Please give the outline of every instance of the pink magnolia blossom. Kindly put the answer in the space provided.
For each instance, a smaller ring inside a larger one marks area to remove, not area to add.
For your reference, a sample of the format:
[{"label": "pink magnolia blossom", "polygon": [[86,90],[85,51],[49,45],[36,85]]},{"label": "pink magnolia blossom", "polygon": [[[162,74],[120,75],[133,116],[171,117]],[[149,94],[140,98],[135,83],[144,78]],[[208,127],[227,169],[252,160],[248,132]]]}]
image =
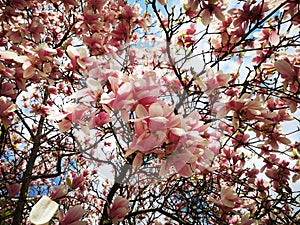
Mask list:
[{"label": "pink magnolia blossom", "polygon": [[203,79],[206,84],[207,88],[206,91],[207,93],[211,93],[217,88],[225,86],[228,86],[228,82],[230,78],[230,75],[228,74],[223,74],[223,72],[222,71],[218,71],[216,74],[210,69],[208,69],[206,75],[207,76]]},{"label": "pink magnolia blossom", "polygon": [[188,17],[192,17],[196,15],[197,15],[198,11],[199,11],[198,7],[199,5],[199,1],[197,0],[182,0],[181,2],[183,6],[183,7],[186,11],[186,15],[190,16]]},{"label": "pink magnolia blossom", "polygon": [[236,129],[239,125],[239,116],[243,118],[245,118],[249,120],[262,119],[264,115],[268,112],[267,111],[263,105],[259,98],[254,99],[250,101],[248,100],[251,99],[249,94],[242,94],[244,95],[240,98],[236,99],[235,98],[231,100],[224,105],[218,110],[217,114],[217,118],[222,118],[226,116],[228,112],[232,110],[234,114],[232,122]]},{"label": "pink magnolia blossom", "polygon": [[278,35],[276,30],[264,29],[263,29],[258,33],[254,33],[254,36],[258,38],[256,45],[261,46],[265,46],[269,44],[274,45],[278,45],[280,40],[280,37]]},{"label": "pink magnolia blossom", "polygon": [[102,7],[109,1],[107,0],[88,0],[88,1],[91,5],[99,10],[103,8]]},{"label": "pink magnolia blossom", "polygon": [[288,145],[292,142],[286,137],[284,136],[286,135],[280,134],[274,131],[274,133],[271,133],[268,138],[269,139],[265,141],[265,144],[270,144],[271,146],[274,150],[278,150],[279,148],[279,143],[286,144],[284,145]]},{"label": "pink magnolia blossom", "polygon": [[214,154],[211,150],[204,151],[208,144],[207,140],[199,135],[207,130],[208,125],[203,125],[203,122],[200,122],[200,118],[199,113],[193,112],[186,117],[187,118],[182,118],[178,115],[171,116],[167,125],[168,129],[168,133],[166,141],[167,145],[166,150],[167,159],[163,161],[161,167],[160,171],[160,175],[164,175],[168,173],[169,170],[172,166],[182,177],[190,177],[197,168],[202,171],[206,169],[211,163]]},{"label": "pink magnolia blossom", "polygon": [[234,23],[232,24],[236,27],[239,27],[243,25],[246,27],[247,27],[250,22],[253,23],[254,23],[259,19],[264,17],[265,12],[269,10],[269,7],[267,2],[264,2],[262,6],[262,4],[255,5],[257,6],[253,6],[253,3],[249,1],[248,1],[243,5],[242,9],[236,9],[236,8],[229,10],[229,12],[232,16],[234,19]]},{"label": "pink magnolia blossom", "polygon": [[184,177],[190,177],[193,173],[195,170],[197,156],[191,153],[188,149],[184,149],[183,151],[179,152],[175,152],[164,161],[161,167],[160,174],[161,176],[167,174],[171,166],[174,166],[175,169],[178,173],[179,174]]},{"label": "pink magnolia blossom", "polygon": [[178,35],[178,39],[177,43],[181,46],[186,46],[188,49],[191,45],[192,47],[193,42],[194,44],[196,40],[194,36],[192,35],[181,34],[183,35],[179,36]]},{"label": "pink magnolia blossom", "polygon": [[137,8],[136,7],[134,8],[128,5],[124,5],[122,8],[121,14],[122,12],[121,17],[123,18],[127,21],[129,22],[129,21],[133,20],[138,17],[137,10],[136,12]]},{"label": "pink magnolia blossom", "polygon": [[223,21],[225,20],[225,17],[222,11],[224,10],[223,3],[223,1],[221,0],[208,0],[208,5],[206,2],[202,1],[202,6],[204,10],[201,13],[201,22],[202,22],[204,26],[206,26],[210,23],[212,19],[212,15],[214,15],[216,16],[218,20]]},{"label": "pink magnolia blossom", "polygon": [[52,190],[51,190],[50,194],[50,198],[53,199],[58,199],[65,196],[68,192],[65,186],[63,185],[61,185],[56,187]]},{"label": "pink magnolia blossom", "polygon": [[1,87],[0,94],[4,96],[11,97],[9,98],[15,99],[17,95],[15,88],[16,88],[16,85],[11,83],[5,82],[4,81],[1,85]]},{"label": "pink magnolia blossom", "polygon": [[131,149],[135,149],[146,153],[147,152],[151,151],[156,147],[162,145],[166,137],[168,117],[170,114],[170,109],[167,105],[162,105],[159,103],[154,103],[150,105],[148,110],[141,104],[137,105],[136,110],[137,119],[134,122],[134,126],[136,133],[134,140],[130,147]]},{"label": "pink magnolia blossom", "polygon": [[64,216],[60,210],[58,214],[59,216],[59,220],[61,224],[62,225],[84,225],[88,223],[85,221],[81,221],[81,219],[83,216],[85,212],[81,206],[79,205],[77,205],[70,208]]},{"label": "pink magnolia blossom", "polygon": [[88,107],[78,104],[73,104],[69,103],[71,104],[66,104],[63,109],[64,110],[62,113],[50,115],[49,118],[49,119],[56,120],[60,120],[62,121],[57,123],[57,124],[59,128],[60,132],[64,132],[69,130],[72,126],[72,122],[75,123],[81,123],[86,117],[86,112],[88,111]]},{"label": "pink magnolia blossom", "polygon": [[99,21],[100,16],[99,14],[95,14],[93,8],[91,7],[86,7],[83,13],[83,19],[84,23],[90,25],[90,26],[96,24],[98,24],[98,19]]},{"label": "pink magnolia blossom", "polygon": [[114,92],[109,94],[103,93],[101,97],[100,103],[105,104],[109,104],[113,110],[120,111],[122,116],[123,120],[128,121],[129,119],[129,111],[134,110],[137,105],[141,104],[147,107],[151,104],[157,101],[158,96],[161,89],[157,81],[156,74],[152,71],[143,71],[142,76],[135,71],[132,77],[128,78],[124,77],[120,77],[118,80],[116,77],[108,77],[109,84],[109,88]]},{"label": "pink magnolia blossom", "polygon": [[286,82],[292,82],[296,79],[300,77],[300,68],[296,66],[292,65],[292,63],[286,58],[282,60],[277,60],[274,64],[275,67],[277,71],[281,74],[282,78],[286,80]]},{"label": "pink magnolia blossom", "polygon": [[32,21],[31,22],[27,28],[26,31],[28,32],[28,36],[32,35],[33,38],[38,42],[40,42],[41,36],[41,34],[45,33],[45,27],[43,23],[41,23],[41,19],[38,17],[33,17]]},{"label": "pink magnolia blossom", "polygon": [[102,126],[107,123],[111,121],[108,114],[107,113],[102,111],[103,112],[98,113],[97,115],[93,116],[89,123],[89,128],[92,128]]},{"label": "pink magnolia blossom", "polygon": [[59,131],[62,132],[62,133],[67,131],[71,129],[72,125],[72,122],[68,119],[64,119],[66,118],[62,119],[62,121],[57,123],[58,127],[59,127]]},{"label": "pink magnolia blossom", "polygon": [[118,224],[119,221],[120,223],[129,212],[129,201],[126,199],[120,196],[117,196],[114,200],[113,204],[112,204],[108,210],[108,214],[111,219],[113,224]]},{"label": "pink magnolia blossom", "polygon": [[134,169],[137,169],[141,167],[143,163],[143,158],[144,158],[142,153],[137,153],[137,154],[134,159],[132,165]]},{"label": "pink magnolia blossom", "polygon": [[92,59],[87,56],[87,52],[83,49],[78,49],[78,50],[72,46],[68,46],[67,51],[69,57],[71,61],[71,65],[72,69],[80,68],[85,69],[87,66],[92,65],[93,61]]},{"label": "pink magnolia blossom", "polygon": [[85,180],[84,176],[82,175],[80,175],[78,176],[74,178],[73,178],[71,187],[73,188],[71,189],[75,189],[83,185],[83,184]]},{"label": "pink magnolia blossom", "polygon": [[138,74],[134,74],[134,76],[129,80],[123,83],[121,83],[118,89],[113,89],[115,93],[115,97],[111,104],[111,105],[115,110],[119,110],[124,109],[129,110],[138,104],[146,105],[150,105],[151,103],[155,102],[159,94],[160,88],[156,80],[156,74],[151,71],[147,71],[143,73],[143,77],[138,77]]},{"label": "pink magnolia blossom", "polygon": [[18,194],[19,194],[21,186],[21,185],[17,183],[12,183],[14,184],[6,184],[6,187],[8,191],[10,197],[14,197]]},{"label": "pink magnolia blossom", "polygon": [[280,41],[280,39],[279,35],[278,35],[276,30],[272,30],[270,33],[269,40],[272,45],[278,45]]},{"label": "pink magnolia blossom", "polygon": [[0,121],[6,126],[10,125],[12,116],[14,115],[14,112],[17,108],[17,106],[8,100],[5,96],[1,96],[0,99]]},{"label": "pink magnolia blossom", "polygon": [[234,187],[223,187],[221,190],[221,197],[220,201],[217,201],[217,203],[226,207],[232,208],[236,206],[236,204],[240,203],[241,200],[240,199],[234,189]]},{"label": "pink magnolia blossom", "polygon": [[[285,3],[284,10],[288,11],[287,12],[287,15],[286,13],[285,18],[289,16],[293,17],[291,22],[296,25],[300,24],[299,7],[298,7],[299,5],[297,1],[289,1],[286,5]],[[279,0],[281,1],[273,1],[278,4],[282,2],[284,0]]]},{"label": "pink magnolia blossom", "polygon": [[178,35],[178,39],[177,43],[181,46],[186,46],[187,48],[191,46],[196,40],[194,35],[196,31],[195,24],[191,24],[189,28],[185,30],[185,32],[179,36]]},{"label": "pink magnolia blossom", "polygon": [[44,61],[51,60],[52,60],[52,59],[51,55],[52,56],[56,54],[57,54],[57,50],[49,47],[46,43],[43,43],[38,46],[38,47],[34,49],[34,52],[36,52],[40,59]]},{"label": "pink magnolia blossom", "polygon": [[127,21],[123,20],[118,24],[118,25],[116,29],[112,31],[113,40],[112,45],[116,47],[122,46],[121,45],[122,40],[123,41],[127,42],[128,40],[128,38],[131,32],[131,27],[129,23]]}]

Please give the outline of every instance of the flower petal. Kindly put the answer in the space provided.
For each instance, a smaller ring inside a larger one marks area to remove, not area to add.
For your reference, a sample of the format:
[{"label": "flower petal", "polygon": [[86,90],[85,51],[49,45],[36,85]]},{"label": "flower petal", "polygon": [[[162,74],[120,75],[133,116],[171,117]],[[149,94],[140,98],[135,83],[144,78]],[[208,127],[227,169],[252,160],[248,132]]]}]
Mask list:
[{"label": "flower petal", "polygon": [[59,205],[54,201],[49,198],[49,197],[44,195],[37,203],[33,206],[29,216],[31,223],[38,225],[45,224],[49,222],[57,211]]},{"label": "flower petal", "polygon": [[279,60],[275,62],[274,65],[278,72],[284,75],[294,76],[294,72],[290,64],[284,60]]},{"label": "flower petal", "polygon": [[84,210],[83,209],[80,205],[76,205],[76,206],[71,207],[67,212],[63,220],[63,224],[70,224],[74,222],[76,222],[81,219],[84,214]]}]

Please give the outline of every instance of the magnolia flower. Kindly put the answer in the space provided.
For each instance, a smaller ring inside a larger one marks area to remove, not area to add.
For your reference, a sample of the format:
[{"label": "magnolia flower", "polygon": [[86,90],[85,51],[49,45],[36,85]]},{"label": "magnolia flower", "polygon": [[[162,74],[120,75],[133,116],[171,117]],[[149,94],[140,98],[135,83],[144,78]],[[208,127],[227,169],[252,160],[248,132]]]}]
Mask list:
[{"label": "magnolia flower", "polygon": [[80,123],[85,117],[86,119],[86,112],[88,109],[88,108],[78,104],[69,103],[71,104],[66,104],[63,109],[64,111],[63,113],[55,114],[49,116],[48,118],[54,120],[60,120],[62,121],[57,123],[57,124],[59,128],[60,132],[64,132],[69,130],[72,126],[72,122],[75,123]]},{"label": "magnolia flower", "polygon": [[92,65],[92,61],[87,55],[87,54],[86,50],[82,48],[77,50],[76,48],[72,46],[68,46],[67,51],[69,57],[71,61],[71,65],[75,68],[79,67],[84,69],[88,66]]},{"label": "magnolia flower", "polygon": [[50,193],[51,200],[52,199],[58,199],[66,195],[68,192],[65,186],[63,185],[62,185],[55,187]]},{"label": "magnolia flower", "polygon": [[3,59],[11,59],[17,62],[22,63],[26,63],[24,62],[28,61],[28,57],[26,56],[19,56],[16,52],[10,51],[6,51],[0,50],[0,58]]},{"label": "magnolia flower", "polygon": [[62,121],[58,123],[57,124],[59,128],[59,131],[62,133],[68,131],[70,128],[71,130],[72,125],[71,121],[67,119],[62,119]]},{"label": "magnolia flower", "polygon": [[11,83],[5,82],[4,81],[1,85],[0,95],[1,94],[3,96],[12,97],[10,98],[15,99],[17,95],[17,94],[15,89],[16,85]]},{"label": "magnolia flower", "polygon": [[49,197],[44,195],[37,203],[33,206],[29,216],[30,222],[36,225],[41,225],[48,224],[48,223],[52,218],[56,212],[58,208],[59,205],[54,201],[49,198]]},{"label": "magnolia flower", "polygon": [[[133,75],[132,80],[125,82],[121,84],[117,84],[117,79],[109,79],[112,86],[113,91],[115,92],[115,96],[114,100],[110,103],[113,109],[118,110],[122,110],[124,109],[129,110],[138,104],[141,104],[145,106],[155,102],[159,94],[161,87],[157,84],[156,74],[151,71],[149,72],[145,72],[143,78],[140,78],[137,73]],[[116,84],[121,86],[113,88]]]},{"label": "magnolia flower", "polygon": [[57,50],[49,47],[46,43],[44,43],[40,44],[37,48],[36,47],[33,51],[37,53],[40,59],[44,61],[51,60],[52,60],[52,57],[50,56],[57,54]]},{"label": "magnolia flower", "polygon": [[13,113],[17,108],[17,106],[8,100],[6,97],[2,96],[0,98],[0,122],[1,122],[6,126],[10,125],[11,121],[9,118],[10,117],[14,115],[14,113]]},{"label": "magnolia flower", "polygon": [[132,166],[133,166],[134,169],[137,169],[141,167],[143,163],[143,154],[141,153],[137,153],[137,154],[134,159],[133,162]]},{"label": "magnolia flower", "polygon": [[111,219],[113,223],[114,224],[118,224],[118,222],[121,222],[128,213],[129,211],[128,206],[129,208],[129,201],[126,199],[120,196],[117,196],[114,200],[113,204],[111,206],[108,210],[108,214]]},{"label": "magnolia flower", "polygon": [[186,149],[182,150],[184,151],[178,153],[176,152],[171,155],[167,160],[167,162],[163,164],[162,169],[161,167],[160,175],[164,175],[164,172],[163,170],[167,170],[165,172],[168,172],[170,166],[172,165],[181,176],[186,177],[190,177],[193,173],[195,169],[195,165],[197,158],[197,156],[193,154],[189,151]]},{"label": "magnolia flower", "polygon": [[293,66],[291,62],[287,59],[283,60],[279,60],[274,63],[274,65],[276,69],[286,81],[291,82],[296,78],[297,78],[297,72],[299,72],[300,70],[298,66],[298,68]]},{"label": "magnolia flower", "polygon": [[215,74],[211,68],[208,68],[206,72],[206,76],[204,77],[203,82],[200,81],[196,82],[201,88],[205,90],[206,93],[210,94],[216,89],[220,87],[228,86],[228,81],[229,81],[231,77],[230,74],[224,74],[222,70],[221,70],[216,73]]},{"label": "magnolia flower", "polygon": [[217,18],[218,20],[223,21],[225,20],[225,17],[222,11],[224,10],[221,2],[214,0],[208,0],[208,4],[206,4],[203,0],[202,3],[204,9],[201,14],[201,21],[204,26],[206,26],[210,23],[212,19],[212,15],[214,14]]},{"label": "magnolia flower", "polygon": [[185,10],[189,10],[190,9],[194,11],[198,8],[199,2],[196,0],[181,0],[181,4],[182,4]]},{"label": "magnolia flower", "polygon": [[75,189],[83,185],[84,181],[84,176],[82,175],[78,175],[80,176],[75,177],[72,182],[72,189]]},{"label": "magnolia flower", "polygon": [[84,225],[88,222],[84,221],[80,221],[85,212],[84,211],[80,205],[77,205],[70,208],[64,216],[60,210],[58,213],[59,220],[61,225]]},{"label": "magnolia flower", "polygon": [[92,128],[101,126],[111,121],[108,114],[107,113],[102,111],[103,112],[101,112],[94,116],[92,118],[89,122],[89,128]]},{"label": "magnolia flower", "polygon": [[136,134],[133,142],[130,147],[130,148],[134,149],[138,149],[144,153],[148,152],[161,145],[164,141],[166,137],[166,132],[168,120],[167,118],[170,114],[170,109],[166,106],[159,103],[154,103],[150,105],[149,110],[148,110],[141,104],[137,105],[135,112],[136,112],[137,118],[134,122],[134,126]]},{"label": "magnolia flower", "polygon": [[234,189],[234,187],[222,187],[221,190],[221,199],[219,200],[214,199],[216,198],[210,197],[209,196],[210,200],[219,205],[222,206],[223,209],[226,210],[231,208],[231,209],[241,204],[241,200],[238,196]]},{"label": "magnolia flower", "polygon": [[186,15],[190,17],[191,17],[195,16],[198,11],[199,1],[197,0],[182,0],[181,3],[183,6],[183,7],[186,11]]},{"label": "magnolia flower", "polygon": [[240,200],[238,196],[233,187],[226,187],[221,189],[221,199],[220,204],[225,206],[228,207],[232,208],[236,205],[234,204],[240,201]]},{"label": "magnolia flower", "polygon": [[14,184],[6,184],[6,187],[9,193],[10,198],[11,197],[15,197],[20,191],[21,185],[17,183],[12,183]]}]

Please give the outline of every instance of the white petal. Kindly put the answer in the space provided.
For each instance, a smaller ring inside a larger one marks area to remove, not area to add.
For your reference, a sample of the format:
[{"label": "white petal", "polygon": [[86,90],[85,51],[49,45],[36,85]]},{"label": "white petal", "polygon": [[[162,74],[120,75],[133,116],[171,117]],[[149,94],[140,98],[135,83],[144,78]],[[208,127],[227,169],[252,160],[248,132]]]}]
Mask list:
[{"label": "white petal", "polygon": [[59,204],[54,201],[49,198],[49,197],[44,195],[37,203],[33,206],[29,216],[31,223],[38,225],[47,224],[52,218],[56,212],[58,208]]}]

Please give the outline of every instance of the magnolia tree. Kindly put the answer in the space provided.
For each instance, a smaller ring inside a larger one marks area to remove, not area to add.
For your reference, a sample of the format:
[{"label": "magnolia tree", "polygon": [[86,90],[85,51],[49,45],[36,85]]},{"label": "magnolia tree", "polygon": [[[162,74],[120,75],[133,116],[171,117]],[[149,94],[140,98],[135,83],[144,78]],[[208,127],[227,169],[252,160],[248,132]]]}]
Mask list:
[{"label": "magnolia tree", "polygon": [[0,169],[0,224],[59,224],[63,225],[108,224],[298,224],[300,220],[300,141],[299,137],[300,73],[299,0],[186,0],[182,1],[150,0],[141,1],[107,0],[33,0],[0,0],[0,75],[1,164]]}]

